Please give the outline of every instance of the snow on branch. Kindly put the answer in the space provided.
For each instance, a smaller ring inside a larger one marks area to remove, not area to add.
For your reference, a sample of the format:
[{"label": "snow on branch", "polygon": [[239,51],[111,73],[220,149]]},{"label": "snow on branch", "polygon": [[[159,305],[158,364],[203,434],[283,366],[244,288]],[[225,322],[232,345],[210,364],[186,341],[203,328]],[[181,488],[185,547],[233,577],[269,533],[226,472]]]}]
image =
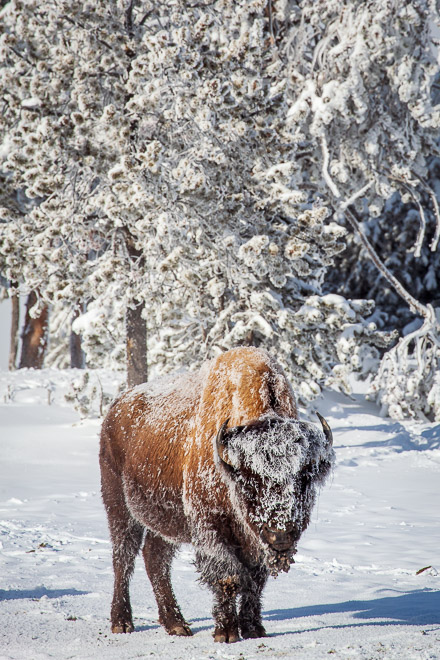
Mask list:
[{"label": "snow on branch", "polygon": [[440,422],[440,319],[439,310],[434,310],[430,304],[422,327],[402,338],[397,345],[387,352],[382,360],[379,370],[370,387],[369,397],[379,402],[383,408],[383,412],[398,420],[404,417],[420,418]]},{"label": "snow on branch", "polygon": [[[364,204],[371,217],[379,215],[396,188],[389,172],[397,171],[412,191],[414,180],[431,200],[437,225],[430,249],[435,250],[440,240],[440,214],[435,194],[424,186],[428,159],[438,154],[439,107],[434,104],[431,88],[438,70],[432,25],[439,22],[432,3],[373,1],[304,0],[300,3],[259,0],[168,2],[133,0],[115,3],[70,3],[65,0],[10,0],[1,11],[6,29],[0,40],[2,66],[0,97],[6,99],[0,122],[2,140],[0,202],[7,210],[0,252],[0,267],[8,279],[42,287],[42,294],[60,316],[81,302],[97,312],[96,323],[84,324],[84,345],[89,363],[123,365],[123,317],[136,299],[144,304],[149,333],[149,359],[154,373],[198,364],[205,358],[237,343],[261,343],[276,354],[307,400],[316,396],[326,381],[345,388],[350,368],[362,370],[368,361],[377,365],[379,333],[365,317],[372,313],[370,302],[324,300],[324,281],[344,247],[345,226],[336,222],[343,211],[376,266],[414,311],[427,318],[427,308],[412,297],[385,266],[364,234],[356,212]],[[421,224],[415,254],[421,253],[429,215],[420,207]],[[20,214],[12,213],[13,201],[26,195]],[[131,236],[129,252],[121,233]]]},{"label": "snow on branch", "polygon": [[362,229],[355,210],[352,208],[347,208],[345,212],[347,219],[353,228],[370,257],[380,272],[396,291],[405,301],[410,307],[413,312],[427,318],[431,316],[429,308],[424,305],[414,298],[403,286],[386,266],[380,258],[365,234]]}]

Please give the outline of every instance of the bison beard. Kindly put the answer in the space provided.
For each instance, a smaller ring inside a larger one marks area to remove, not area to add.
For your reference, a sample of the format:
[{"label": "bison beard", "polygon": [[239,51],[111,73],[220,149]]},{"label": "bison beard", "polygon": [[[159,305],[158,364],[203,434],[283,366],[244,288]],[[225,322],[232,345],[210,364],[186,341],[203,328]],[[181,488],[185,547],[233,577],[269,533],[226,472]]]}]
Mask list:
[{"label": "bison beard", "polygon": [[129,582],[140,547],[158,605],[160,622],[169,634],[182,635],[192,634],[179,609],[170,582],[171,563],[176,550],[181,543],[192,543],[195,549],[195,563],[202,582],[209,586],[214,596],[215,641],[228,642],[265,635],[261,619],[261,596],[268,577],[289,570],[301,534],[308,524],[317,489],[330,471],[333,459],[331,431],[324,419],[320,417],[323,430],[297,419],[295,398],[280,366],[263,350],[252,348],[241,348],[228,351],[203,367],[199,374],[183,375],[134,388],[123,394],[112,406],[103,424],[100,454],[103,499],[106,508],[113,547],[114,593],[111,611],[112,632],[134,631],[129,595]]}]

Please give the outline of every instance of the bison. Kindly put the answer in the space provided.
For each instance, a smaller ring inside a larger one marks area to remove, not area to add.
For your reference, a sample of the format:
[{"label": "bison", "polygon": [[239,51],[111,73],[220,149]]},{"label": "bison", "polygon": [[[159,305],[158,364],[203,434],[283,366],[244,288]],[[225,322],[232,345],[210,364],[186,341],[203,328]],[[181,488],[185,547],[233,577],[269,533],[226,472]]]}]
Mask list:
[{"label": "bison", "polygon": [[[322,431],[310,423],[299,421],[294,394],[279,363],[263,350],[248,347],[233,349],[206,363],[198,373],[180,374],[132,388],[120,396],[112,405],[102,427],[100,453],[103,501],[106,508],[113,547],[114,593],[111,609],[111,630],[117,634],[134,631],[129,595],[129,582],[140,547],[157,602],[160,622],[170,635],[192,635],[175,599],[170,579],[171,562],[179,544],[192,543],[195,551],[195,564],[201,579],[213,592],[214,639],[218,642],[234,642],[240,639],[266,636],[261,617],[261,595],[268,577],[289,570],[301,534],[308,525],[317,487],[329,473],[333,460],[332,435],[329,426],[321,416]],[[237,614],[237,596],[240,600]]]}]

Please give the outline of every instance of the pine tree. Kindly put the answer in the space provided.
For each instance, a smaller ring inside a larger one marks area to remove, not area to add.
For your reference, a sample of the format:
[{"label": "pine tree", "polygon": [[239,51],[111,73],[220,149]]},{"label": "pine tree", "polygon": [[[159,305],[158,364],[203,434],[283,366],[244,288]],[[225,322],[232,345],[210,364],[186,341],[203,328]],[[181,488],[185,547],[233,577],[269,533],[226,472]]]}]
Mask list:
[{"label": "pine tree", "polygon": [[[6,223],[6,274],[41,290],[47,302],[72,305],[89,299],[89,311],[73,325],[83,333],[85,350],[94,353],[89,339],[98,329],[86,323],[103,315],[101,342],[116,306],[116,319],[130,309],[148,324],[148,361],[154,373],[182,366],[196,367],[202,359],[239,343],[262,344],[276,352],[296,384],[304,401],[317,395],[323,382],[345,385],[350,371],[378,361],[379,353],[372,345],[386,341],[364,317],[372,312],[372,303],[322,295],[323,277],[345,245],[339,214],[361,203],[369,195],[369,212],[376,213],[402,180],[409,185],[424,178],[427,155],[435,153],[435,136],[440,114],[430,101],[435,56],[424,47],[435,41],[428,27],[435,13],[433,3],[315,2],[220,0],[205,3],[132,1],[108,3],[11,0],[1,14],[8,28],[1,39],[3,115],[0,126],[8,146],[3,149],[3,168],[13,173],[16,187],[23,186],[36,203],[25,219]],[[9,249],[18,238],[26,260]],[[113,345],[117,348],[123,331],[119,323]]]}]

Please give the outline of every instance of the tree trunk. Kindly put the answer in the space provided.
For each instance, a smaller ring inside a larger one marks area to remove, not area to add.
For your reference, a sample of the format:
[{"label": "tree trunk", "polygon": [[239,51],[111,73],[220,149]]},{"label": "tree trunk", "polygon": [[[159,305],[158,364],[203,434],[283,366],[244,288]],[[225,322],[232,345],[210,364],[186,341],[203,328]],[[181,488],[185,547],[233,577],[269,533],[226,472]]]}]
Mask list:
[{"label": "tree trunk", "polygon": [[[81,335],[76,333],[72,328],[70,336],[70,364],[71,368],[85,369],[85,357],[84,353],[82,349],[82,340]],[[73,316],[72,323],[80,315],[81,311],[81,306],[78,306],[75,310]]]},{"label": "tree trunk", "polygon": [[18,287],[16,283],[11,283],[11,288],[12,292],[11,297],[12,310],[11,321],[10,343],[9,362],[9,370],[15,370],[18,350],[19,328],[19,302]]},{"label": "tree trunk", "polygon": [[134,304],[134,308],[127,307],[126,314],[126,342],[127,364],[127,385],[131,387],[146,382],[148,378],[147,357],[147,333],[146,322],[142,315],[145,304],[135,299]]},{"label": "tree trunk", "polygon": [[22,336],[22,347],[19,368],[29,368],[42,369],[45,355],[47,347],[48,333],[48,307],[44,306],[39,316],[36,318],[31,317],[30,311],[37,301],[37,293],[33,290],[29,295],[27,299],[25,321]]},{"label": "tree trunk", "polygon": [[[148,378],[147,347],[147,324],[142,314],[145,308],[145,303],[134,297],[131,307],[127,304],[126,315],[126,344],[127,366],[127,386],[131,387],[146,382]],[[139,267],[145,268],[145,260],[141,250],[137,249],[132,235],[128,228],[124,227],[125,243],[130,260]]]}]

